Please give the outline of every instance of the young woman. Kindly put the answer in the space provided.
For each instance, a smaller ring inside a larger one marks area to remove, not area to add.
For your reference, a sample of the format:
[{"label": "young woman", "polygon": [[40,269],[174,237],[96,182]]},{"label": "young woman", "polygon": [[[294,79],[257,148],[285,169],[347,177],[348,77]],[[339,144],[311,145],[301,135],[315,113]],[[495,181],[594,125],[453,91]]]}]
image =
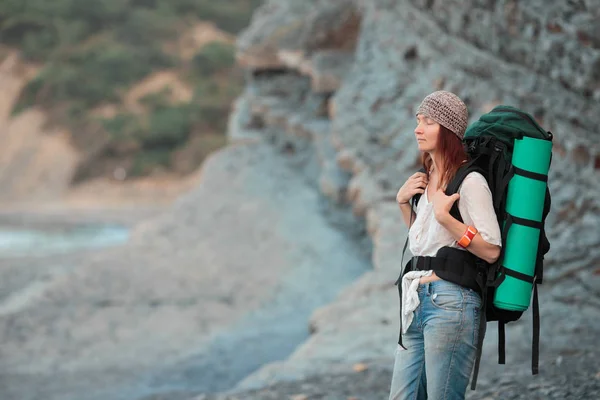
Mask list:
[{"label": "young woman", "polygon": [[[501,234],[493,207],[491,192],[484,177],[475,171],[467,175],[456,194],[448,196],[443,192],[461,165],[468,160],[462,141],[468,121],[467,107],[457,95],[444,91],[437,91],[426,97],[417,110],[416,140],[421,153],[423,166],[427,173],[414,173],[397,192],[397,201],[409,230],[410,249],[413,256],[435,257],[442,248],[451,248],[469,252],[491,264],[500,256]],[[417,399],[442,400],[464,399],[474,362],[479,330],[481,299],[477,291],[442,278],[433,268],[428,270],[418,269],[405,272],[400,282],[402,286],[401,339],[397,349],[389,400]],[[456,201],[463,223],[451,216],[450,209]],[[422,194],[415,212],[409,202],[415,194]]]}]

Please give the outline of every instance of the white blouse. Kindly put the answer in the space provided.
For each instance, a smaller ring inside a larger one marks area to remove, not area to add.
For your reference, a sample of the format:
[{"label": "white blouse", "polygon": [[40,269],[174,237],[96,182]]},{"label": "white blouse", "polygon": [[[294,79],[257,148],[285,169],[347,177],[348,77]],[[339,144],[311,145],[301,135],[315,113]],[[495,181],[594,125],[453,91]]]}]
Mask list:
[{"label": "white blouse", "polygon": [[[501,234],[493,207],[492,195],[486,180],[480,173],[472,172],[466,176],[458,190],[460,197],[458,201],[458,207],[464,223],[475,227],[486,242],[501,246]],[[417,206],[416,217],[409,231],[410,251],[415,256],[434,256],[441,247],[447,246],[462,249],[448,231],[438,223],[434,216],[433,205],[427,200],[427,187]],[[421,277],[431,275],[432,271],[411,271],[403,275],[402,284],[402,308],[401,312],[402,326],[402,334],[406,333],[413,320],[415,310],[420,303],[417,288]],[[398,350],[402,350],[402,346],[398,346]]]},{"label": "white blouse", "polygon": [[[475,227],[479,232],[482,238],[488,243],[501,246],[501,234],[494,210],[491,192],[485,178],[479,172],[471,172],[466,176],[458,190],[460,197],[458,201],[458,207],[464,223]],[[434,216],[432,203],[427,200],[427,187],[417,206],[416,217],[409,231],[410,252],[415,256],[434,256],[441,247],[447,246],[462,249],[448,231],[438,223]]]}]

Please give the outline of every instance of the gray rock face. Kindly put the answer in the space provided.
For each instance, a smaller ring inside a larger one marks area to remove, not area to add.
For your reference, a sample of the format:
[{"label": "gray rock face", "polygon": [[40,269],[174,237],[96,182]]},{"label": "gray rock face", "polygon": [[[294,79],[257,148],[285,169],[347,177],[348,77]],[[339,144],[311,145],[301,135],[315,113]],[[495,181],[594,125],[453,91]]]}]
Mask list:
[{"label": "gray rock face", "polygon": [[299,2],[268,0],[253,17],[252,24],[238,40],[239,59],[241,64],[252,69],[275,68],[286,66],[278,55],[279,50],[298,51],[303,55],[311,54],[315,50],[330,48],[350,49],[355,44],[360,20],[356,6],[356,0],[312,0]]},{"label": "gray rock face", "polygon": [[[594,23],[600,16],[600,6],[597,2],[435,1],[410,1],[374,0],[359,3],[360,25],[355,46],[339,46],[340,51],[356,48],[341,77],[341,84],[327,103],[327,120],[319,123],[328,133],[308,128],[308,136],[317,144],[324,133],[334,150],[335,167],[325,161],[320,177],[329,169],[347,172],[347,179],[340,179],[332,192],[330,185],[321,185],[324,194],[334,200],[345,199],[358,218],[365,218],[373,245],[373,271],[367,273],[333,303],[313,314],[310,325],[313,335],[286,360],[265,367],[242,382],[237,389],[245,390],[326,373],[334,368],[346,368],[362,360],[385,359],[391,360],[397,339],[398,317],[397,293],[393,283],[400,270],[401,249],[406,235],[395,200],[396,191],[420,163],[413,135],[415,109],[425,95],[441,88],[457,93],[468,104],[471,122],[498,104],[510,104],[532,113],[546,129],[554,133],[554,151],[549,184],[554,204],[546,225],[552,246],[546,261],[545,283],[542,287],[542,373],[558,374],[567,364],[584,375],[589,370],[598,371],[600,354],[593,342],[600,328],[596,317],[600,298],[600,254],[597,250],[600,243],[600,148],[597,143],[597,128],[600,124],[600,32]],[[239,40],[240,60],[249,59],[255,49],[281,69],[276,77],[262,74],[261,86],[272,84],[290,91],[271,103],[268,95],[244,96],[256,118],[266,122],[265,128],[294,134],[303,105],[284,111],[281,106],[298,94],[281,79],[298,80],[298,74],[310,76],[313,95],[320,75],[306,66],[319,49],[335,47],[296,36],[296,40],[274,41],[271,33],[289,26],[289,22],[303,13],[292,9],[293,0],[280,0],[257,12],[255,21]],[[496,396],[498,385],[508,382],[515,388],[527,388],[528,396],[543,398],[574,398],[575,386],[562,387],[538,382],[527,387],[531,322],[530,310],[521,321],[508,326],[507,368],[495,366],[496,331],[490,323],[480,377],[487,396]],[[316,3],[310,14],[330,18],[332,6]],[[327,26],[332,33],[345,21],[342,14]],[[309,21],[305,31],[319,37],[325,35]],[[256,63],[242,63],[255,71],[267,68]],[[332,398],[344,398],[345,392],[331,389]],[[253,392],[242,392],[249,398],[264,398]],[[249,89],[257,86],[256,80],[249,79]],[[591,354],[583,360],[577,361],[580,354]],[[510,389],[516,397],[520,389]],[[597,392],[597,386],[585,396]]]}]

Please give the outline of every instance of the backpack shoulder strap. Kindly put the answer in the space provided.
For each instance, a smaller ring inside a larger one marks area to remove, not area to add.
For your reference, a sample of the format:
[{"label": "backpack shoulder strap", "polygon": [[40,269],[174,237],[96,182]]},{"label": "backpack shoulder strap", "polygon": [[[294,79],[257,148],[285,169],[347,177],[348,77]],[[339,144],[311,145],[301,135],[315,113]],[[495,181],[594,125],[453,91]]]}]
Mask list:
[{"label": "backpack shoulder strap", "polygon": [[[409,241],[409,235],[407,231],[407,236],[403,247],[401,259],[401,268],[399,276],[395,283],[398,287],[400,303],[400,310],[402,310],[402,285],[401,283],[402,277],[405,271],[405,267],[403,262],[408,245]],[[410,199],[411,211],[411,215],[409,221],[409,225],[408,229],[409,231],[412,224],[412,216],[413,212],[416,212],[417,205],[420,198],[422,194],[416,194]],[[398,342],[399,345],[406,350],[403,344],[402,339],[402,321],[400,318],[400,330]],[[419,168],[418,172],[426,173],[426,170],[423,168]],[[411,262],[415,259],[413,258]]]},{"label": "backpack shoulder strap", "polygon": [[[416,207],[422,195],[418,193],[414,195],[412,201],[413,207]],[[426,170],[422,166],[417,172],[425,173],[427,174]]]},{"label": "backpack shoulder strap", "polygon": [[[445,193],[449,196],[453,194],[458,193],[460,187],[466,176],[472,172],[481,172],[485,177],[484,172],[481,168],[476,165],[474,159],[460,166],[454,177],[450,182],[447,187]],[[462,216],[460,214],[458,207],[458,202],[455,202],[450,210],[450,214],[459,221],[463,222]]]},{"label": "backpack shoulder strap", "polygon": [[[416,213],[416,209],[419,201],[422,195],[418,193],[414,195],[410,201],[411,207],[411,211]],[[409,236],[407,233],[407,235],[403,249],[402,253],[401,262],[401,268],[403,268],[403,261],[408,244],[409,240]],[[423,167],[418,170],[418,172],[426,173],[425,167],[424,169]],[[411,217],[409,221],[409,228],[410,230],[410,225],[412,225],[412,214],[411,212]]]}]

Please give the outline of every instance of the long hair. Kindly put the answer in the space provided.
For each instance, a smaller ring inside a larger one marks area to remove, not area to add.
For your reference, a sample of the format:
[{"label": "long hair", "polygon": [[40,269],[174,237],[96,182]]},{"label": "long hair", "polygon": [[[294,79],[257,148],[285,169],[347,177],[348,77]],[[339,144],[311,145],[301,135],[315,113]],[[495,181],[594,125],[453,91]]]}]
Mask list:
[{"label": "long hair", "polygon": [[[439,171],[439,178],[438,187],[445,189],[448,184],[454,177],[464,160],[467,160],[467,154],[464,146],[460,138],[450,130],[440,125],[440,131],[438,136],[437,145],[442,165],[437,167],[442,169]],[[423,153],[422,158],[422,164],[428,174],[434,162],[428,153]]]}]

